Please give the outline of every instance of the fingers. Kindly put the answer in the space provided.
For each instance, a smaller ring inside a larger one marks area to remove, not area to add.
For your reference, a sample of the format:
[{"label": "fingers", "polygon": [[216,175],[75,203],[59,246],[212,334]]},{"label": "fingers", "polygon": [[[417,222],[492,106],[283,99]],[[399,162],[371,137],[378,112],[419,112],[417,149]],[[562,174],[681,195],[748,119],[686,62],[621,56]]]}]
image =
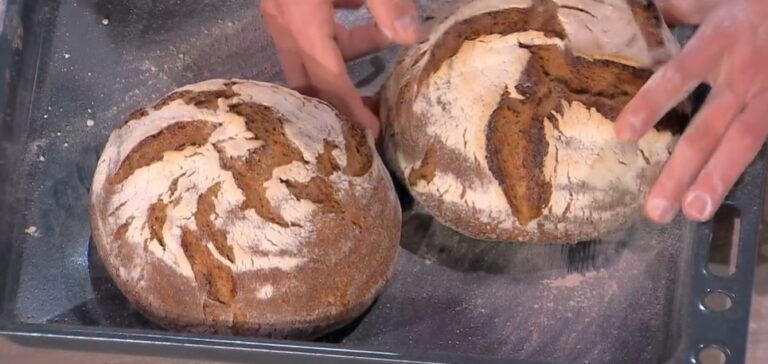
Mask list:
[{"label": "fingers", "polygon": [[288,86],[292,88],[299,89],[307,87],[309,83],[309,77],[303,63],[301,54],[295,41],[288,31],[279,30],[272,33],[282,33],[272,38],[276,46],[276,52]]},{"label": "fingers", "polygon": [[278,14],[278,8],[275,0],[264,0],[261,4],[262,14],[266,25],[272,37],[281,66],[288,86],[295,89],[303,89],[309,86],[309,78],[303,63],[299,49],[290,29],[282,23]]},{"label": "fingers", "polygon": [[293,29],[295,38],[310,76],[313,72],[307,64],[308,58],[312,59],[317,67],[318,65],[324,70],[338,75],[346,70],[345,64],[334,41],[335,31],[334,10],[330,2],[320,1],[307,1],[303,9],[297,9],[289,2],[281,2],[281,5],[289,7],[283,14],[289,23],[296,25]]},{"label": "fingers", "polygon": [[716,207],[720,205],[729,191],[749,164],[757,154],[768,136],[768,123],[765,122],[765,118],[768,113],[768,91],[751,100],[745,110],[739,115],[728,129],[719,146],[686,195],[683,204],[683,211],[688,218],[694,221],[707,221],[714,215]]},{"label": "fingers", "polygon": [[380,29],[373,25],[364,25],[349,29],[335,23],[334,14],[334,7],[356,8],[362,5],[365,1],[343,0],[305,0],[298,7],[298,2],[273,0],[263,0],[262,7],[266,22],[276,44],[277,52],[287,80],[290,86],[306,94],[324,99],[377,136],[379,131],[378,117],[365,106],[361,97],[350,81],[344,60],[357,58],[379,50],[390,43],[390,39],[382,33]]},{"label": "fingers", "polygon": [[647,200],[645,212],[648,218],[653,221],[662,224],[668,223],[673,219],[680,207],[683,196],[687,190],[718,146],[726,131],[743,104],[738,97],[726,88],[716,88],[677,144],[673,153],[656,182]]},{"label": "fingers", "polygon": [[338,45],[334,39],[335,34],[332,9],[330,8],[322,10],[327,13],[317,14],[313,19],[304,19],[304,23],[311,32],[304,33],[302,38],[297,40],[302,51],[302,57],[312,83],[319,93],[321,98],[325,99],[377,136],[379,129],[378,121],[375,115],[364,106],[361,96],[352,84],[347,73],[344,59]]},{"label": "fingers", "polygon": [[653,75],[622,111],[616,120],[615,127],[616,136],[621,140],[628,141],[636,141],[640,138],[671,109],[678,104],[692,92],[720,62],[723,56],[722,51],[732,39],[733,28],[723,30],[718,22],[708,22],[698,31],[694,37],[678,56],[662,67]]},{"label": "fingers", "polygon": [[418,14],[418,10],[411,0],[368,0],[368,6],[376,21],[376,23],[383,33],[391,40],[399,44],[412,44],[419,41],[421,31]]},{"label": "fingers", "polygon": [[348,29],[340,24],[336,24],[335,31],[336,37],[336,41],[345,61],[351,61],[379,51],[385,48],[391,44],[390,39],[385,35],[381,31],[376,25],[363,25]]}]

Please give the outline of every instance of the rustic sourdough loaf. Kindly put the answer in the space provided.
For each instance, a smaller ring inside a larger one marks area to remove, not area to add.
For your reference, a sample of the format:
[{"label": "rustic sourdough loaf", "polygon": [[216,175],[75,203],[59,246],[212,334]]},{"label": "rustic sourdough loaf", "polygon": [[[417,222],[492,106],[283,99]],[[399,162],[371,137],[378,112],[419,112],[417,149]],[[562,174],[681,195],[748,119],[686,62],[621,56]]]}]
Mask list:
[{"label": "rustic sourdough loaf", "polygon": [[617,115],[657,67],[680,49],[650,0],[478,0],[465,2],[428,22],[426,39],[402,52],[383,91],[382,116],[387,160],[419,202],[441,222],[472,237],[493,240],[560,241],[573,242],[592,239],[627,228],[640,214],[642,201],[686,123],[688,114],[680,105],[636,145],[622,144],[615,139],[612,126]]},{"label": "rustic sourdough loaf", "polygon": [[372,140],[325,103],[275,85],[242,80],[213,80],[179,89],[152,106],[133,113],[127,122],[111,135],[96,169],[91,196],[91,219],[95,244],[111,276],[130,301],[147,316],[166,328],[186,331],[298,338],[317,336],[349,321],[366,310],[389,276],[399,243],[401,211],[390,177],[374,149]]}]

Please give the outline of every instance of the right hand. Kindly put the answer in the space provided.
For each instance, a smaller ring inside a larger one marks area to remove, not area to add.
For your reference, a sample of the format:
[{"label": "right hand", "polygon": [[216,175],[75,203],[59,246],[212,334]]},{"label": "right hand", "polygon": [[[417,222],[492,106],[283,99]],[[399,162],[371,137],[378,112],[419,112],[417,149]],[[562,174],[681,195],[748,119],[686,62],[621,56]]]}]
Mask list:
[{"label": "right hand", "polygon": [[377,24],[365,24],[349,29],[334,20],[334,8],[360,8],[366,0],[261,0],[261,10],[266,24],[272,36],[288,85],[302,93],[321,98],[329,102],[354,121],[371,131],[377,137],[380,129],[378,117],[368,109],[348,76],[345,63],[378,51],[394,42],[400,44],[414,44],[420,39],[418,11],[411,0],[368,0],[367,4]]},{"label": "right hand", "polygon": [[702,83],[709,84],[712,89],[706,101],[681,137],[650,193],[644,209],[650,220],[663,224],[670,223],[681,209],[689,220],[701,222],[711,219],[729,192],[768,138],[768,71],[765,67],[765,60],[768,56],[768,0],[656,0],[666,19],[676,23],[701,24],[693,37],[676,57],[660,68],[619,115],[615,124],[617,137],[626,141],[637,141],[669,110],[687,97],[696,86]]}]

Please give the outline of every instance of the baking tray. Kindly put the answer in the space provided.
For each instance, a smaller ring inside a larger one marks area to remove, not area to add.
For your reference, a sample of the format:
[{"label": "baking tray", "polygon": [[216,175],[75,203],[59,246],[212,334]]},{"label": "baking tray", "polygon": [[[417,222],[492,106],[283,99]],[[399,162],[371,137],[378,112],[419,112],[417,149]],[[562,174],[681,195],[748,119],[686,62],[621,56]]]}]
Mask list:
[{"label": "baking tray", "polygon": [[[232,77],[281,82],[279,66],[253,0],[70,0],[0,0],[0,76],[0,293],[0,333],[24,345],[188,358],[273,363],[326,362],[511,363],[662,363],[694,362],[703,348],[716,347],[724,351],[728,363],[743,363],[762,201],[765,152],[750,167],[728,199],[727,207],[715,223],[693,224],[678,218],[671,226],[659,227],[642,221],[628,231],[603,240],[570,245],[474,241],[464,237],[435,222],[401,192],[405,213],[403,238],[394,274],[381,297],[358,321],[317,341],[301,342],[179,334],[158,329],[135,312],[112,283],[91,247],[86,205],[92,172],[109,133],[130,111],[182,85],[207,79]],[[708,264],[712,236],[732,237],[734,216],[738,218],[734,273],[726,279],[713,274]],[[374,93],[396,48],[351,64],[350,73],[365,93]],[[720,313],[706,309],[702,299],[710,292],[722,292],[731,298],[731,308]],[[364,10],[341,12],[338,20],[351,25],[368,19]],[[423,16],[453,1],[419,1]]]}]

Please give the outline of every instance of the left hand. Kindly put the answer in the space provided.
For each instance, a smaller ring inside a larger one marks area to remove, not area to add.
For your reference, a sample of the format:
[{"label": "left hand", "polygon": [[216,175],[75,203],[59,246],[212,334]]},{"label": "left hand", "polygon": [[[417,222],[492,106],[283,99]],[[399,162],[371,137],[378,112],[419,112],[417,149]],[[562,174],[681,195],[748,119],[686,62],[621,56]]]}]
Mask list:
[{"label": "left hand", "polygon": [[679,55],[660,68],[618,116],[615,126],[617,137],[622,140],[637,141],[667,112],[690,94],[700,83],[705,82],[712,86],[712,92],[681,138],[651,191],[645,207],[646,214],[653,222],[669,223],[681,208],[688,219],[699,222],[711,219],[729,191],[746,168],[755,157],[768,137],[768,69],[766,62],[768,55],[768,0],[656,0],[666,18],[692,24],[702,23],[701,27]]},{"label": "left hand", "polygon": [[[380,128],[378,117],[366,107],[366,103],[352,83],[347,73],[345,62],[379,51],[394,42],[400,44],[413,44],[420,38],[418,10],[411,0],[262,0],[260,8],[268,29],[271,33],[286,80],[289,86],[305,94],[321,98],[331,103],[344,114],[377,136]],[[349,28],[335,21],[335,8],[359,8],[366,3],[376,24],[364,24]]]}]

